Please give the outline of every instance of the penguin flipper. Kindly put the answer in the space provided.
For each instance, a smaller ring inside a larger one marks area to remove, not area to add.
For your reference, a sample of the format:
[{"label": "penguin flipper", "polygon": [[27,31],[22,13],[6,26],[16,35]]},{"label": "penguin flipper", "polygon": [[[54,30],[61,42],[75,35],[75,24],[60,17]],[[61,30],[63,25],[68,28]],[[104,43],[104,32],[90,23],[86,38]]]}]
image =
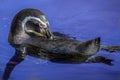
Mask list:
[{"label": "penguin flipper", "polygon": [[103,63],[110,66],[113,66],[112,62],[113,60],[112,59],[108,59],[102,56],[95,56],[97,57],[91,56],[93,57],[89,57],[86,61],[86,63]]},{"label": "penguin flipper", "polygon": [[23,47],[23,51],[17,50],[16,49],[15,54],[9,61],[6,65],[2,79],[3,80],[8,80],[10,76],[11,73],[15,67],[16,66],[21,63],[24,59],[26,55],[24,48]]},{"label": "penguin flipper", "polygon": [[110,53],[120,51],[120,46],[100,46],[101,50],[104,50],[110,52]]}]

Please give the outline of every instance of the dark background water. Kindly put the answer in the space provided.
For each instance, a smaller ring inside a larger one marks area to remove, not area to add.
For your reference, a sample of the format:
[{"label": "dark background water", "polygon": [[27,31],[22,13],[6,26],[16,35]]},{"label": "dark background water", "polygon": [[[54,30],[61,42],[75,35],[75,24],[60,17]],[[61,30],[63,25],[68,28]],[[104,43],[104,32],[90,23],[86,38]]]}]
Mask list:
[{"label": "dark background water", "polygon": [[[14,54],[14,50],[9,44],[7,41],[8,34],[10,27],[10,26],[12,19],[17,12],[25,8],[35,8],[40,10],[44,12],[48,19],[50,23],[50,27],[52,31],[56,31],[64,33],[77,38],[79,40],[84,41],[95,38],[96,37],[101,37],[101,45],[120,45],[120,0],[26,0],[22,1],[18,0],[1,0],[0,5],[0,77],[2,76],[4,69],[5,66],[8,61]],[[24,61],[15,68],[11,75],[10,80],[120,80],[120,53],[118,52],[113,53],[115,54],[108,54],[110,53],[104,51],[100,51],[97,55],[101,55],[114,60],[113,62],[114,66],[109,66],[101,63],[97,63],[85,64],[86,63],[78,64],[58,64],[28,56],[27,57]]]}]

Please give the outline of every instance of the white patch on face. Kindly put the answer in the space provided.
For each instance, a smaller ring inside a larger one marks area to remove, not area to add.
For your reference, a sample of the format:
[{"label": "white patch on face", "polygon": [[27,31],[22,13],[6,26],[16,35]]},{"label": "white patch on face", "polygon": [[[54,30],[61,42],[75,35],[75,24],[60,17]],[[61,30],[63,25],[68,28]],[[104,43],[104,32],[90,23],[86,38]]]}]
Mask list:
[{"label": "white patch on face", "polygon": [[[25,28],[27,21],[28,21],[32,19],[35,20],[40,21],[38,22],[42,23],[43,26],[44,24],[44,28],[47,28],[47,24],[44,22],[39,18],[32,16],[29,16],[25,17],[25,18],[22,22],[22,27],[23,31],[27,31],[26,26]],[[43,15],[42,18],[46,20],[46,19]]]},{"label": "white patch on face", "polygon": [[[45,16],[41,15],[41,19],[37,17],[31,16],[29,16],[25,17],[25,18],[22,22],[23,35],[24,34],[26,33],[24,33],[25,31],[30,32],[32,30],[27,30],[26,25],[27,21],[32,20],[30,19],[35,20],[36,20],[42,24],[42,26],[43,24],[45,29],[46,27],[49,31],[48,25],[49,25],[49,22],[47,21]],[[51,41],[53,38],[53,36],[51,32],[49,30],[51,36],[50,37]],[[44,21],[44,22],[43,23],[43,21]],[[32,31],[32,33],[33,33],[33,32]],[[36,32],[35,31],[35,33],[36,33]],[[40,33],[39,34],[40,36]]]},{"label": "white patch on face", "polygon": [[49,25],[49,22],[47,21],[45,16],[42,16],[42,18],[45,22],[45,23]]}]

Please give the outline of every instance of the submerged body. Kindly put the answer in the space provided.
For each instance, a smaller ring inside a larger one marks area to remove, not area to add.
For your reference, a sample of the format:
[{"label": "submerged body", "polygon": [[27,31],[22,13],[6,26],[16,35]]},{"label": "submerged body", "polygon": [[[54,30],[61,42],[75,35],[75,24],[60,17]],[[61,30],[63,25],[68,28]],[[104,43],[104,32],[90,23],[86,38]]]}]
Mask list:
[{"label": "submerged body", "polygon": [[27,54],[33,56],[38,57],[44,59],[50,60],[51,61],[60,62],[67,63],[65,62],[71,63],[86,62],[84,61],[88,59],[87,58],[91,56],[96,54],[99,50],[100,46],[100,38],[98,38],[84,42],[81,42],[77,40],[69,39],[62,39],[62,36],[61,39],[50,40],[46,39],[36,38],[32,38],[26,41],[22,44],[13,45],[19,50],[22,50],[24,47],[26,51],[26,55],[25,53],[26,56]]},{"label": "submerged body", "polygon": [[[26,55],[28,55],[36,57],[43,59],[46,59],[50,61],[62,63],[73,63],[92,62],[101,62],[106,64],[111,65],[111,60],[100,56],[93,59],[91,58],[92,59],[88,58],[94,55],[99,51],[100,47],[100,38],[98,38],[84,42],[81,42],[79,41],[66,36],[66,35],[58,33],[51,33],[50,29],[49,28],[49,24],[44,14],[38,10],[34,9],[25,9],[16,14],[16,15],[13,20],[12,23],[8,38],[9,43],[16,49],[15,54],[9,61],[6,66],[3,76],[3,80],[8,80],[10,74],[16,65],[17,65],[25,59]],[[103,46],[101,49],[105,49],[110,50],[106,48],[108,47]]]}]

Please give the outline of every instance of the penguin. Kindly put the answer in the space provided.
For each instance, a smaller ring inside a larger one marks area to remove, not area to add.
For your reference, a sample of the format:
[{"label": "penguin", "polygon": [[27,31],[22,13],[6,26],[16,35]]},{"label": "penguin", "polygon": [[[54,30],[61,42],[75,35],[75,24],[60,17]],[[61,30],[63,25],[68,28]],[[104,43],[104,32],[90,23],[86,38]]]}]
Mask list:
[{"label": "penguin", "polygon": [[86,62],[84,63],[94,62],[92,63],[101,62],[110,65],[112,60],[111,59],[107,59],[101,56],[95,57],[91,57],[94,55],[100,50],[100,37],[90,40],[83,42],[80,41],[69,37],[65,35],[58,32],[54,32],[52,33],[49,28],[49,23],[45,15],[40,11],[36,9],[32,9],[28,8],[30,9],[24,9],[17,13],[13,19],[9,33],[8,38],[8,42],[9,42],[11,46],[15,48],[15,53],[14,55],[9,61],[6,65],[3,76],[3,80],[8,80],[10,76],[11,73],[15,67],[16,66],[23,61],[24,61],[25,57],[28,55],[47,60],[58,63],[72,63],[76,64]]}]

